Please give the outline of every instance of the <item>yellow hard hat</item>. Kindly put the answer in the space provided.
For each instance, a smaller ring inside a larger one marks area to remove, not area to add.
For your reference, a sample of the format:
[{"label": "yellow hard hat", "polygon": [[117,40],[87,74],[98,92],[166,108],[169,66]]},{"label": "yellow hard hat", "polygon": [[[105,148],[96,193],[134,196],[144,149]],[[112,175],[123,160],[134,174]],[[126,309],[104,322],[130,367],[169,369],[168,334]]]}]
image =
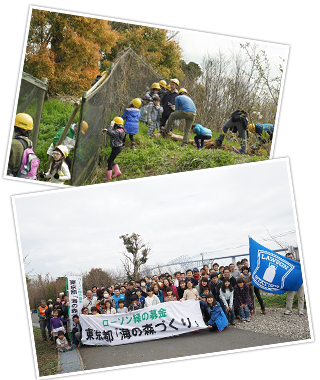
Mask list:
[{"label": "yellow hard hat", "polygon": [[124,125],[124,120],[120,117],[115,117],[113,120],[115,124],[120,125]]},{"label": "yellow hard hat", "polygon": [[255,124],[249,124],[248,126],[248,130],[252,133],[255,133]]},{"label": "yellow hard hat", "polygon": [[15,120],[15,126],[25,130],[32,130],[33,128],[33,121],[32,117],[28,114],[24,113],[20,113],[16,115]]},{"label": "yellow hard hat", "polygon": [[69,152],[68,151],[67,147],[63,145],[59,145],[55,147],[54,150],[59,150],[63,155],[65,159],[67,157]]},{"label": "yellow hard hat", "polygon": [[140,107],[142,103],[141,99],[140,98],[136,98],[132,100],[132,103],[135,107],[140,108]]},{"label": "yellow hard hat", "polygon": [[86,121],[82,121],[81,126],[81,132],[84,136],[89,127],[87,122]]},{"label": "yellow hard hat", "polygon": [[167,84],[165,80],[160,80],[159,83],[160,86],[165,87],[167,86]]},{"label": "yellow hard hat", "polygon": [[180,83],[178,79],[176,78],[172,79],[170,79],[170,82],[172,82],[176,84],[178,87]]},{"label": "yellow hard hat", "polygon": [[156,82],[152,84],[151,88],[154,89],[159,89],[160,91],[161,88],[159,83]]},{"label": "yellow hard hat", "polygon": [[180,88],[178,92],[180,94],[184,92],[185,93],[187,93],[187,90],[184,88]]},{"label": "yellow hard hat", "polygon": [[169,90],[171,89],[170,84],[167,85],[167,86],[168,91]]}]

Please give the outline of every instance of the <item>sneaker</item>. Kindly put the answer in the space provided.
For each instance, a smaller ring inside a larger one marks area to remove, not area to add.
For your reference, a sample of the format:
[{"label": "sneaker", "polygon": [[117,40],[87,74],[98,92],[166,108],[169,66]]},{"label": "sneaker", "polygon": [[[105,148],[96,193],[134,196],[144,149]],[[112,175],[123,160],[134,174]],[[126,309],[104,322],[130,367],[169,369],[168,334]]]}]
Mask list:
[{"label": "sneaker", "polygon": [[292,311],[288,310],[287,310],[283,313],[286,315],[291,315],[292,313]]},{"label": "sneaker", "polygon": [[299,310],[298,313],[298,315],[303,316],[304,314],[305,313],[301,310]]},{"label": "sneaker", "polygon": [[241,319],[241,322],[246,322],[246,320],[245,319]]},{"label": "sneaker", "polygon": [[265,308],[264,307],[261,311],[263,315],[264,314],[265,316],[266,312]]},{"label": "sneaker", "polygon": [[248,318],[247,317],[246,322],[250,322],[250,318]]}]

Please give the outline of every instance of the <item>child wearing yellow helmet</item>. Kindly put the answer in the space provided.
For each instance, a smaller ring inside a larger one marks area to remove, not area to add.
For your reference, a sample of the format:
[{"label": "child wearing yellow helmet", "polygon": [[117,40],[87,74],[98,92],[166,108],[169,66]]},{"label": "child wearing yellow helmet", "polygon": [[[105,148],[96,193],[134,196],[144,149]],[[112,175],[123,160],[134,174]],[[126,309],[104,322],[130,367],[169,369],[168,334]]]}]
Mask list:
[{"label": "child wearing yellow helmet", "polygon": [[[123,126],[125,121],[120,117],[115,117],[111,123],[108,129],[102,130],[107,133],[110,137],[110,145],[112,149],[107,161],[108,163],[108,167],[106,173],[106,177],[102,179],[105,181],[109,181],[118,176],[122,174],[118,165],[114,163],[115,159],[121,152],[123,148],[126,134],[125,130]],[[114,174],[112,177],[112,172],[114,169]]]},{"label": "child wearing yellow helmet", "polygon": [[140,108],[142,103],[141,99],[137,98],[134,98],[128,108],[126,108],[121,118],[125,120],[125,124],[126,136],[128,133],[131,143],[131,149],[135,149],[135,145],[134,136],[139,133],[139,122],[141,114],[139,108]]},{"label": "child wearing yellow helmet", "polygon": [[49,182],[60,185],[64,185],[64,182],[71,179],[71,175],[67,164],[65,160],[68,155],[68,150],[66,146],[62,145],[57,145],[54,149],[52,153],[52,162],[49,169],[47,173],[41,172],[39,177],[49,179]]}]

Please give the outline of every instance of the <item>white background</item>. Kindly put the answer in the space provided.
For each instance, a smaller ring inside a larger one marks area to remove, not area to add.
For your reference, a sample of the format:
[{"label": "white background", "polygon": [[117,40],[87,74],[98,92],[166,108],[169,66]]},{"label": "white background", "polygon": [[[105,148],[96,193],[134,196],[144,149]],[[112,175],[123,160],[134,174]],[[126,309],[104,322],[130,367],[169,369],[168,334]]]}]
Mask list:
[{"label": "white background", "polygon": [[[286,11],[270,6],[262,8],[246,6],[246,13],[247,19],[238,19],[235,14],[231,14],[230,7],[224,7],[214,8],[214,13],[211,6],[165,7],[154,7],[118,6],[107,6],[107,11],[101,6],[97,7],[102,12],[124,16],[212,30],[258,37],[280,41],[287,41],[287,34]],[[317,127],[311,124],[318,107],[315,94],[311,94],[313,88],[318,88],[317,78],[318,72],[318,61],[312,53],[316,47],[315,38],[318,23],[316,10],[312,8],[316,2],[300,1],[294,1],[294,150],[294,154],[316,154],[317,148],[317,139],[310,138],[308,132]],[[275,378],[303,379],[303,347],[300,346],[210,359],[200,361],[176,364],[157,367],[156,378],[184,376],[187,372],[190,378],[201,375],[211,376],[213,370],[221,376],[234,376],[238,373],[242,377],[253,376],[262,380],[269,380],[271,376]],[[17,378],[28,380],[34,378],[29,350],[27,328],[25,320],[22,295],[19,291],[19,276],[17,271],[17,296],[16,300],[17,334],[18,338],[17,353]],[[155,375],[155,367],[139,369],[139,375],[136,370],[113,373],[108,374],[108,379],[125,379],[129,377],[150,377]],[[303,213],[303,167],[301,161],[294,160],[294,170],[298,195],[299,211]],[[277,154],[285,154],[287,150],[287,114],[282,120],[277,150]],[[23,24],[25,11],[23,6],[19,6],[19,26]],[[4,254],[3,262],[4,266],[8,265],[8,261]],[[211,342],[203,342],[214,346],[214,334]],[[21,38],[21,27],[19,30],[17,41]],[[96,375],[105,380],[106,374]],[[7,234],[5,225],[2,233]],[[7,362],[6,358],[2,356],[3,362]],[[80,10],[80,6],[73,7]]]}]

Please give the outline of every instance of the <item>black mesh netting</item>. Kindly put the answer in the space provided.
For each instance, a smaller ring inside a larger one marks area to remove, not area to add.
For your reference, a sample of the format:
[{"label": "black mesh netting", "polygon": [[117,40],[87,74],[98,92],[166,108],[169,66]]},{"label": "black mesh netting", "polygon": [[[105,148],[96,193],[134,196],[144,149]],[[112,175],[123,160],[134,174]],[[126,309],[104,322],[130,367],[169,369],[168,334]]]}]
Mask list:
[{"label": "black mesh netting", "polygon": [[[23,72],[22,76],[19,95],[17,109],[17,113],[26,113],[30,115],[35,122],[36,116],[38,111],[42,109],[44,94],[46,91],[46,84],[43,82]],[[33,134],[33,130],[30,134],[30,139],[35,143]]]},{"label": "black mesh netting", "polygon": [[72,174],[72,185],[79,186],[89,179],[99,160],[99,150],[105,146],[106,142],[106,138],[102,130],[107,127],[115,116],[121,116],[125,109],[130,103],[133,98],[142,97],[147,91],[152,83],[161,79],[159,75],[153,68],[147,65],[130,47],[118,57],[114,63],[110,74],[102,84],[83,100],[82,105],[82,115],[79,123],[86,122],[89,128],[83,133],[79,131],[76,144]]}]

